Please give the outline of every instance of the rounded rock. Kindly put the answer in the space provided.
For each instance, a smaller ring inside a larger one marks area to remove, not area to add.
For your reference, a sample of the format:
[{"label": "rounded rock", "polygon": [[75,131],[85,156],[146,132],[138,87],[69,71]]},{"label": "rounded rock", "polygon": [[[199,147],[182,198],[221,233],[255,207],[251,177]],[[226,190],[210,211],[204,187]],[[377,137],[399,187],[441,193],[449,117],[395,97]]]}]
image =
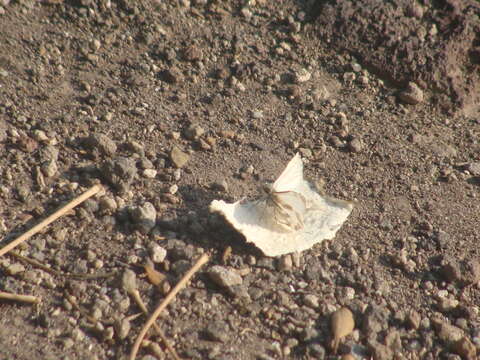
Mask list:
[{"label": "rounded rock", "polygon": [[409,82],[406,88],[403,90],[398,94],[399,100],[406,104],[415,105],[420,103],[424,101],[424,96],[423,92],[417,84],[413,82]]},{"label": "rounded rock", "polygon": [[243,281],[242,277],[235,271],[226,267],[216,265],[208,270],[208,274],[211,280],[218,285],[222,287],[228,287],[232,286],[241,285]]}]

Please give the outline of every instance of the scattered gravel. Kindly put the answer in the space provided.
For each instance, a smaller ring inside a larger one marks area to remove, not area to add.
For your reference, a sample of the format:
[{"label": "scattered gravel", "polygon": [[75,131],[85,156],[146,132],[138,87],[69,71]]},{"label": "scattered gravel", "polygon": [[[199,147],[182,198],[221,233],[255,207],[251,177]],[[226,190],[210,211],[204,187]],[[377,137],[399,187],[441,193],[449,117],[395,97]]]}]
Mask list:
[{"label": "scattered gravel", "polygon": [[[358,359],[476,359],[480,350],[479,299],[480,272],[478,187],[479,183],[477,92],[465,92],[478,87],[476,35],[476,8],[459,2],[416,2],[395,6],[379,1],[353,2],[242,2],[191,0],[173,2],[84,0],[80,1],[0,1],[0,93],[0,232],[6,243],[100,180],[105,189],[16,248],[17,252],[63,274],[76,273],[77,277],[55,275],[8,255],[0,258],[0,290],[42,298],[40,306],[1,301],[0,358],[126,359],[145,319],[132,296],[139,293],[149,311],[156,307],[204,252],[211,254],[209,263],[200,269],[164,311],[158,324],[182,359],[346,359],[350,355]],[[231,201],[258,198],[262,184],[276,178],[287,160],[298,151],[305,160],[305,176],[331,196],[357,202],[351,217],[335,236],[308,251],[275,258],[264,257],[218,217],[207,212],[212,199]],[[162,342],[152,333],[140,350],[139,359],[167,358]],[[340,308],[351,309],[353,321],[332,331],[329,317]],[[351,53],[361,38],[371,39],[367,48]],[[440,61],[449,67],[449,74],[433,71]],[[462,113],[454,117],[450,104],[458,103]],[[333,354],[332,339],[339,338],[338,353]],[[394,61],[382,67],[371,67],[380,61]],[[414,80],[405,90],[396,87]],[[415,66],[412,73],[399,70]]]}]

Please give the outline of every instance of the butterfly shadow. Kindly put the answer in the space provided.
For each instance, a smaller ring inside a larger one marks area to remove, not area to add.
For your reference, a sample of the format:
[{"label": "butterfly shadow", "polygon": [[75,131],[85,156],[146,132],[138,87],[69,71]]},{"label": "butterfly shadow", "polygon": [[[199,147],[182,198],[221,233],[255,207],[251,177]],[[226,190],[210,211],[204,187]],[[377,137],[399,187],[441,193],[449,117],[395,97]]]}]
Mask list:
[{"label": "butterfly shadow", "polygon": [[246,243],[244,236],[239,233],[220,215],[210,212],[209,205],[213,200],[222,198],[226,201],[233,201],[234,199],[224,192],[187,185],[188,186],[181,186],[178,191],[182,195],[183,203],[177,210],[177,216],[173,219],[165,219],[161,218],[157,220],[158,225],[161,230],[172,231],[182,238],[185,242],[202,246],[205,250],[213,252],[223,252],[230,246],[234,254],[244,254],[261,255],[260,251],[252,245]]}]

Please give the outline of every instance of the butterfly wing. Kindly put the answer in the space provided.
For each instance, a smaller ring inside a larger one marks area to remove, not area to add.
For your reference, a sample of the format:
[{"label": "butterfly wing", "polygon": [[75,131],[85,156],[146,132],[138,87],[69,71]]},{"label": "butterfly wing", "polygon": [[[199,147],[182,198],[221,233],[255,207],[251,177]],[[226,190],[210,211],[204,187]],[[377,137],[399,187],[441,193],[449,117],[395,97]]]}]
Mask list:
[{"label": "butterfly wing", "polygon": [[301,194],[291,191],[287,191],[283,192],[272,192],[267,201],[267,206],[272,207],[271,215],[276,225],[284,231],[297,231],[303,229],[304,225],[303,221],[306,210],[306,200]]},{"label": "butterfly wing", "polygon": [[275,192],[288,192],[300,186],[304,179],[303,176],[303,162],[298,152],[287,165],[281,174],[273,184],[272,189]]}]

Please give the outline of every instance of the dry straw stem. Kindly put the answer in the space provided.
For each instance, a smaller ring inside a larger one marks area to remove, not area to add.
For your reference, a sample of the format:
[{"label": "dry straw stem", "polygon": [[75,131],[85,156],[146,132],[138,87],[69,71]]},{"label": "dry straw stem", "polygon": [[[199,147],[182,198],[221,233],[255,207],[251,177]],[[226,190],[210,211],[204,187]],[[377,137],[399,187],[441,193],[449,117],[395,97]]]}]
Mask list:
[{"label": "dry straw stem", "polygon": [[203,254],[192,267],[177,284],[172,290],[165,298],[148,320],[145,324],[137,338],[133,346],[130,356],[130,360],[135,360],[136,355],[139,349],[141,343],[146,334],[161,313],[175,297],[178,292],[185,286],[190,279],[199,269],[203,265],[209,260],[209,256],[207,254]]},{"label": "dry straw stem", "polygon": [[28,231],[11,242],[1,249],[0,250],[0,256],[1,256],[7,253],[11,250],[37,233],[57,219],[83,202],[100,191],[102,187],[99,183],[90,188],[85,192],[71,201],[36,225]]},{"label": "dry straw stem", "polygon": [[[136,279],[136,273],[128,269],[123,273],[122,280],[122,286],[125,291],[132,297],[145,315],[148,316],[149,314],[148,310],[143,301],[137,288]],[[163,332],[158,325],[155,323],[153,323],[154,328],[164,343],[167,349],[175,360],[181,360],[175,350],[170,344]]]},{"label": "dry straw stem", "polygon": [[40,299],[37,297],[29,295],[22,295],[0,291],[0,299],[10,300],[15,301],[30,303],[31,303],[35,304],[40,302]]},{"label": "dry straw stem", "polygon": [[36,260],[25,257],[11,250],[8,255],[10,255],[24,262],[40,269],[53,275],[61,276],[69,278],[87,280],[94,280],[104,278],[112,277],[117,274],[114,272],[94,274],[67,273],[53,269],[41,263]]},{"label": "dry straw stem", "polygon": [[[178,355],[175,350],[170,344],[164,333],[156,323],[152,323],[157,333],[160,337],[164,343],[166,347],[172,356],[175,360],[181,360],[181,359]],[[138,290],[137,289],[133,289],[129,291],[129,293],[134,299],[137,304],[141,309],[144,314],[148,316],[148,311],[142,299]]]}]

